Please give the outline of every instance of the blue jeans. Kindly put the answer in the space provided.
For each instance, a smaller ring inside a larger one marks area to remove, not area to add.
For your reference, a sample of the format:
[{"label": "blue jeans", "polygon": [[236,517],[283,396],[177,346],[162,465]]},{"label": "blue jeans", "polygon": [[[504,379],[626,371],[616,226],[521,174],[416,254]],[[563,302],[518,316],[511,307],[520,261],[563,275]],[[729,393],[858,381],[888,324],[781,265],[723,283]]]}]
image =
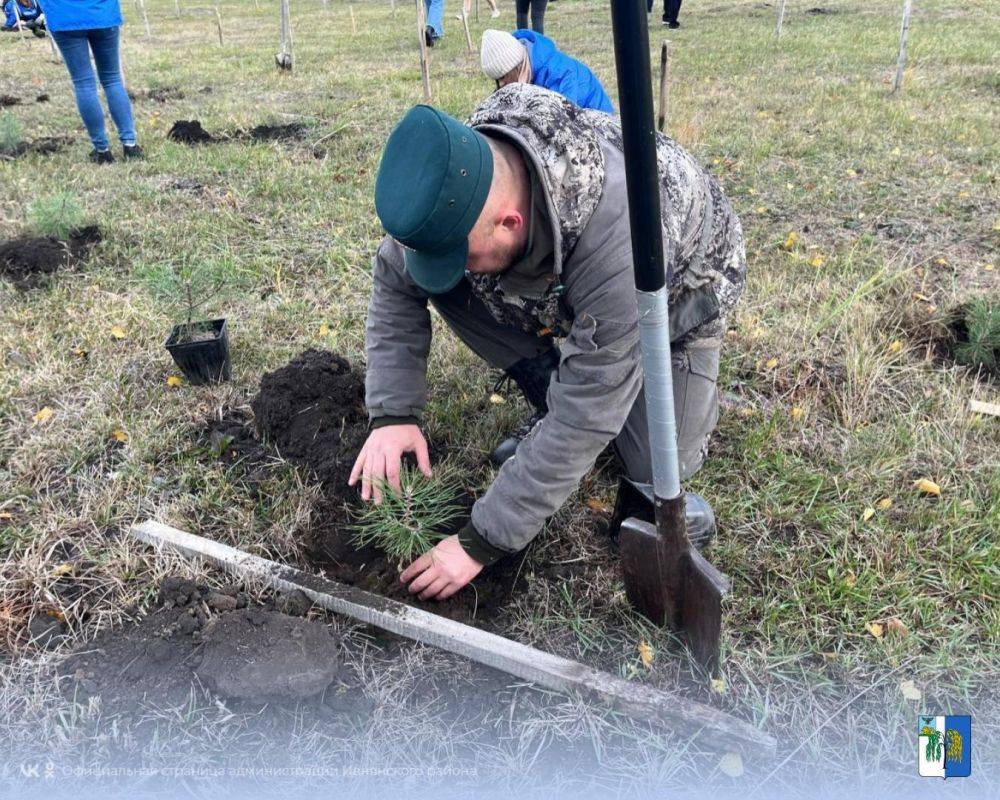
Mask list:
[{"label": "blue jeans", "polygon": [[432,28],[436,37],[440,37],[444,36],[443,23],[445,0],[424,0],[426,11],[426,24]]},{"label": "blue jeans", "polygon": [[98,96],[94,70],[91,61],[91,51],[97,68],[97,75],[104,90],[106,100],[122,144],[133,146],[136,142],[136,132],[131,103],[122,78],[119,55],[119,27],[51,32],[72,78],[78,109],[96,151],[107,151],[109,147],[103,112]]}]

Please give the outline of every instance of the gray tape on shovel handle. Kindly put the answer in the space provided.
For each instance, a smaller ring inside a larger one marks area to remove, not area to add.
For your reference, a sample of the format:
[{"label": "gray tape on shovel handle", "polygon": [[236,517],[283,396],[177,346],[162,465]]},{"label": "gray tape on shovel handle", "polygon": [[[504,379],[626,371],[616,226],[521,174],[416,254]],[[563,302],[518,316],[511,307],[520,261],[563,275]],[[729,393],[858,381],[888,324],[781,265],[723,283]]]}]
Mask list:
[{"label": "gray tape on shovel handle", "polygon": [[654,493],[660,498],[671,499],[680,496],[680,487],[672,372],[667,291],[664,287],[654,292],[637,291],[638,321],[644,379],[644,389],[651,450]]}]

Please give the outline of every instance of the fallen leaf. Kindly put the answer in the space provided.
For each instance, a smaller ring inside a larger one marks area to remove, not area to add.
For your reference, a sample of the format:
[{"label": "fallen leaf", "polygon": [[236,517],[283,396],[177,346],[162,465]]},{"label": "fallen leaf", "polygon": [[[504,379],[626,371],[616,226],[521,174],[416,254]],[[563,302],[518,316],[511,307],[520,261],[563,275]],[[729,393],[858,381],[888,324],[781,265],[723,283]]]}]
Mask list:
[{"label": "fallen leaf", "polygon": [[822,266],[824,262],[824,258],[819,254],[815,254],[809,261],[809,266],[816,268]]},{"label": "fallen leaf", "polygon": [[720,695],[724,694],[727,690],[726,682],[724,678],[713,678],[711,681],[711,690]]},{"label": "fallen leaf", "polygon": [[882,637],[884,632],[884,627],[882,624],[874,622],[870,622],[865,625],[867,631],[874,637],[878,639]]},{"label": "fallen leaf", "polygon": [[775,368],[778,364],[778,359],[775,357],[771,357],[773,358],[768,359],[764,364],[765,369],[771,370]]},{"label": "fallen leaf", "polygon": [[788,233],[788,234],[781,247],[786,251],[791,252],[795,247],[799,237],[796,232],[793,231]]},{"label": "fallen leaf", "polygon": [[40,424],[47,422],[54,415],[54,411],[50,407],[46,406],[41,409],[33,415],[34,422]]},{"label": "fallen leaf", "polygon": [[929,302],[929,298],[923,294],[919,292],[914,292],[911,296],[915,301]]},{"label": "fallen leaf", "polygon": [[806,412],[802,408],[797,406],[793,406],[790,410],[790,416],[792,420],[797,422],[803,418]]},{"label": "fallen leaf", "polygon": [[604,514],[610,514],[611,510],[608,506],[596,498],[588,498],[586,501],[586,505],[593,511]]},{"label": "fallen leaf", "polygon": [[993,263],[988,263],[983,265],[982,269],[985,271],[992,271],[996,268],[995,267]]},{"label": "fallen leaf", "polygon": [[902,341],[897,339],[890,343],[887,347],[887,351],[891,354],[897,354],[902,351],[903,347]]},{"label": "fallen leaf", "polygon": [[127,442],[128,436],[122,429],[117,429],[112,432],[111,436],[115,441],[122,442]]},{"label": "fallen leaf", "polygon": [[857,581],[857,576],[853,571],[849,571],[844,578],[844,582],[847,586],[852,588],[856,585]]},{"label": "fallen leaf", "polygon": [[171,375],[166,380],[167,385],[175,388],[181,386],[184,380],[179,376]]},{"label": "fallen leaf", "polygon": [[935,260],[935,264],[939,266],[945,266],[948,264],[948,260],[944,257],[939,257]]},{"label": "fallen leaf", "polygon": [[725,754],[719,762],[719,770],[731,778],[738,778],[744,774],[744,769],[742,759],[739,753],[730,752]]},{"label": "fallen leaf", "polygon": [[126,331],[120,326],[116,325],[111,328],[110,333],[113,338],[120,340],[126,338]]},{"label": "fallen leaf", "polygon": [[888,632],[903,637],[909,634],[906,626],[899,618],[893,617],[886,621],[886,628]]},{"label": "fallen leaf", "polygon": [[318,331],[318,335],[322,337],[329,335],[330,331],[329,325],[326,323],[322,323],[319,327]]},{"label": "fallen leaf", "polygon": [[500,394],[494,393],[489,398],[490,402],[495,405],[504,404],[506,401],[504,397]]},{"label": "fallen leaf", "polygon": [[939,485],[933,481],[925,478],[914,481],[914,485],[921,493],[937,496],[941,496],[941,489]]},{"label": "fallen leaf", "polygon": [[0,512],[0,521],[8,521],[13,519],[13,514],[9,512]]},{"label": "fallen leaf", "polygon": [[52,577],[58,577],[70,574],[73,570],[73,565],[69,563],[62,563],[55,567],[51,573]]},{"label": "fallen leaf", "polygon": [[875,509],[871,507],[867,507],[864,511],[862,515],[862,520],[865,522],[869,521],[876,513]]},{"label": "fallen leaf", "polygon": [[645,640],[640,640],[637,646],[644,668],[649,668],[654,659],[654,652],[650,644]]},{"label": "fallen leaf", "polygon": [[79,358],[88,358],[88,351],[78,346],[77,346],[71,351],[73,355]]},{"label": "fallen leaf", "polygon": [[913,701],[918,701],[922,699],[922,692],[915,684],[913,680],[908,679],[900,682],[899,687],[901,692],[905,699]]},{"label": "fallen leaf", "polygon": [[891,498],[886,497],[876,502],[876,507],[880,510],[886,510],[891,507],[893,502]]}]

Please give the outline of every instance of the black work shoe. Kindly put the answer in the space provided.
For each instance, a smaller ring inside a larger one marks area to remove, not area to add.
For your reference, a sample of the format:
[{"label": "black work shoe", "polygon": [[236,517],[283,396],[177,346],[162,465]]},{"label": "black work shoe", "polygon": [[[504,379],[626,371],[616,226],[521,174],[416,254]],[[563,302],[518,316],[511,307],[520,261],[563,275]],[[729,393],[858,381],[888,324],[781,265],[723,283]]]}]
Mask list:
[{"label": "black work shoe", "polygon": [[89,155],[89,160],[96,164],[110,164],[115,162],[114,157],[110,150],[98,151],[95,148]]},{"label": "black work shoe", "polygon": [[434,30],[431,26],[426,26],[424,34],[425,38],[425,42],[427,47],[433,47],[435,41],[437,37]]},{"label": "black work shoe", "polygon": [[136,145],[123,145],[123,158],[126,160],[138,160],[146,158],[144,152],[139,145],[135,144]]},{"label": "black work shoe", "polygon": [[501,442],[490,454],[489,458],[490,462],[494,467],[498,468],[515,455],[517,449],[522,440],[527,436],[535,425],[548,413],[544,411],[536,411],[533,415],[515,429],[509,437]]},{"label": "black work shoe", "polygon": [[676,21],[668,21],[664,20],[663,24],[670,29],[676,29],[680,28],[680,23]]}]

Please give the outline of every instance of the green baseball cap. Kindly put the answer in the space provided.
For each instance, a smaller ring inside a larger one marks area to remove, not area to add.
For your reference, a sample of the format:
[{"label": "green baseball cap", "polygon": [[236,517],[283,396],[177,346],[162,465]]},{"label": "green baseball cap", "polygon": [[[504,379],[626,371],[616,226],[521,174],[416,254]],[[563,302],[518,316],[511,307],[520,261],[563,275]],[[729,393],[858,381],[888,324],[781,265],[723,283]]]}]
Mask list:
[{"label": "green baseball cap", "polygon": [[403,245],[406,270],[419,287],[432,294],[447,292],[461,280],[468,261],[468,236],[483,209],[492,184],[493,160],[487,140],[479,133],[455,119],[427,105],[418,105],[411,109],[396,126],[385,145],[375,187],[376,212],[386,232]]}]

